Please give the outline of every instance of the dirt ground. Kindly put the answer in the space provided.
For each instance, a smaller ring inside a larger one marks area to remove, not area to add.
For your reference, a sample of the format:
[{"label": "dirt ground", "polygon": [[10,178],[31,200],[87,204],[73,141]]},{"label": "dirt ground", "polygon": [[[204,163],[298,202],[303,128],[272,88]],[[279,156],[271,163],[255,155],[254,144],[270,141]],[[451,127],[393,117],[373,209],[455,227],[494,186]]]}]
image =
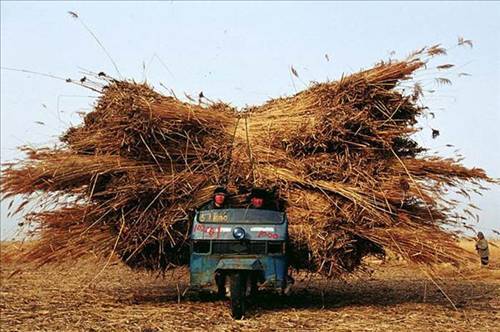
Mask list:
[{"label": "dirt ground", "polygon": [[437,281],[439,288],[421,271],[396,260],[385,262],[371,260],[368,264],[374,273],[348,281],[330,281],[298,275],[291,296],[282,297],[270,292],[262,292],[252,302],[244,320],[236,321],[231,318],[227,301],[218,300],[209,293],[184,292],[188,284],[187,271],[166,274],[165,278],[132,271],[118,262],[112,262],[103,270],[105,263],[92,258],[59,266],[45,266],[36,271],[9,276],[17,267],[2,250],[1,271],[1,308],[0,331],[178,331],[182,330],[221,331],[329,330],[346,331],[500,331],[500,262],[500,250],[494,248],[490,269],[482,269],[475,266],[461,272],[458,276],[448,266],[441,267],[443,278]]}]

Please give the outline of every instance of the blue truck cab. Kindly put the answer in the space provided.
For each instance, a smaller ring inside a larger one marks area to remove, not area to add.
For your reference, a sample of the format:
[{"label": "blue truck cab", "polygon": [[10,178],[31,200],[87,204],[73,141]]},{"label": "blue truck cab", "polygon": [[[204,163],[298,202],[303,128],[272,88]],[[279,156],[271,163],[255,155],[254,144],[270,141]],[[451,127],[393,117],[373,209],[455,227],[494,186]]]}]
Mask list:
[{"label": "blue truck cab", "polygon": [[190,283],[193,288],[216,286],[220,295],[224,296],[226,291],[225,284],[229,280],[232,315],[238,320],[244,315],[245,307],[245,298],[253,293],[259,288],[274,288],[282,292],[287,285],[287,278],[288,264],[286,252],[288,236],[288,221],[284,212],[260,209],[229,208],[198,211],[193,219],[190,241]]}]

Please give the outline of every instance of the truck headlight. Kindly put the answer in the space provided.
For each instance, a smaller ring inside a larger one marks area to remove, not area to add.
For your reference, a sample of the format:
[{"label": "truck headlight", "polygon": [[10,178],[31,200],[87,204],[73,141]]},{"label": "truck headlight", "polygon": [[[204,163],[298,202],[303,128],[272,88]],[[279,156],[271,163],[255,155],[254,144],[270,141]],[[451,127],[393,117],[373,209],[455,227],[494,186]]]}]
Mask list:
[{"label": "truck headlight", "polygon": [[242,240],[244,239],[246,234],[244,229],[240,227],[235,227],[237,228],[234,228],[232,233],[234,238],[238,240]]}]

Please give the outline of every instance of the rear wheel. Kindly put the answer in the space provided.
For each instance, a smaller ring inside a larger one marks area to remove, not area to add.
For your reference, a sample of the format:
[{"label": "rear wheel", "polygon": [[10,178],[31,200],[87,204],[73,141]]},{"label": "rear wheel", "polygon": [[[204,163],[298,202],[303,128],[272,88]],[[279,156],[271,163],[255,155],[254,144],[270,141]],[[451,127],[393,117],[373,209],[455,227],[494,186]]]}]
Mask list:
[{"label": "rear wheel", "polygon": [[246,273],[242,272],[235,272],[230,275],[231,302],[231,309],[233,318],[237,319],[241,319],[245,312],[245,298],[247,279]]}]

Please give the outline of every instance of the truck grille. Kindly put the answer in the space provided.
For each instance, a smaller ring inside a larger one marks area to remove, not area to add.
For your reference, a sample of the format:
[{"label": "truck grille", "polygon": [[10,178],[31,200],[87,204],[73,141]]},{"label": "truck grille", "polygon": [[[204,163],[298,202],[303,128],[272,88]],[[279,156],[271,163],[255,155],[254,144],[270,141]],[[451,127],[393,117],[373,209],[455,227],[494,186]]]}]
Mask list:
[{"label": "truck grille", "polygon": [[244,241],[243,242],[237,241],[212,241],[212,253],[215,254],[266,254],[266,243],[263,241],[254,242]]}]

